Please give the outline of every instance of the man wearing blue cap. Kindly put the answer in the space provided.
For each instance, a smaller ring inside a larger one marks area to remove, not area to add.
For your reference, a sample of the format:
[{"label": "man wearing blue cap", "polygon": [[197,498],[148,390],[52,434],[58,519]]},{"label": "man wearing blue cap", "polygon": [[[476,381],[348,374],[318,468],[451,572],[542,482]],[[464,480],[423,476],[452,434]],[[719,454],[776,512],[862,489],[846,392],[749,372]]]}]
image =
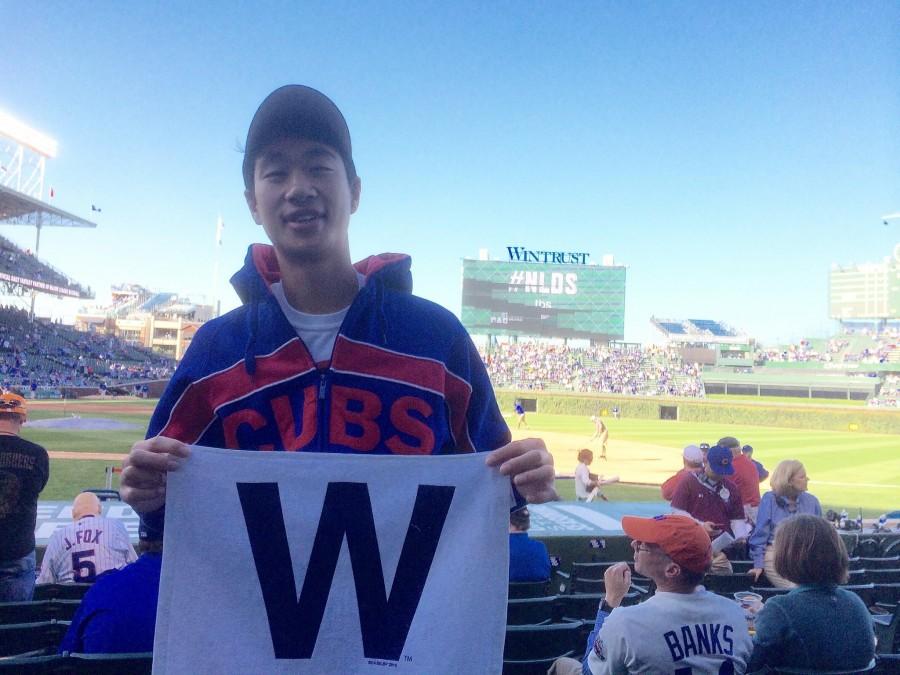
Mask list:
[{"label": "man wearing blue cap", "polygon": [[734,474],[732,450],[716,444],[707,453],[703,471],[687,477],[679,483],[671,502],[673,512],[689,516],[701,523],[713,542],[714,553],[711,572],[715,574],[732,574],[732,567],[722,549],[733,541],[747,536],[749,532],[738,488],[728,477]]}]

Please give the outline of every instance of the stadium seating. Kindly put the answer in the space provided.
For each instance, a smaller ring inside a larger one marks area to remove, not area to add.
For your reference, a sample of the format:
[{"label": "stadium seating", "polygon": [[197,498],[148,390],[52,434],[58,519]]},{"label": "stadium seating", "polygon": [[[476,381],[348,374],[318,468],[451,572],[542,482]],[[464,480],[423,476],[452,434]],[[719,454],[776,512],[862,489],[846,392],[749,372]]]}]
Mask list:
[{"label": "stadium seating", "polygon": [[76,600],[80,601],[84,595],[94,584],[84,583],[71,583],[69,584],[40,584],[35,586],[33,600],[48,600],[55,599]]},{"label": "stadium seating", "polygon": [[900,652],[900,604],[894,608],[893,614],[877,616],[873,616],[873,619],[877,643],[876,652],[887,654]]},{"label": "stadium seating", "polygon": [[6,389],[17,389],[21,391],[86,387],[98,388],[123,386],[132,382],[169,377],[174,369],[174,361],[142,347],[128,344],[114,337],[80,332],[70,327],[42,320],[30,321],[26,311],[9,307],[0,307],[0,385]]},{"label": "stadium seating", "polygon": [[540,597],[508,600],[506,625],[538,625],[551,623],[559,611],[558,596]]},{"label": "stadium seating", "polygon": [[53,600],[42,600],[26,602],[16,602],[0,603],[0,624],[18,624],[48,621],[53,619],[70,622],[80,604],[80,600],[67,600],[55,599]]},{"label": "stadium seating", "polygon": [[562,656],[574,656],[580,658],[584,645],[584,635],[582,629],[584,621],[570,621],[539,626],[507,626],[506,633],[503,673],[513,675],[524,675],[534,673],[545,674],[553,660]]},{"label": "stadium seating", "polygon": [[0,657],[11,656],[43,655],[55,652],[69,626],[69,621],[63,621],[51,620],[49,621],[0,625]]},{"label": "stadium seating", "polygon": [[548,595],[549,587],[549,580],[545,581],[529,582],[509,582],[508,598],[513,599],[517,599],[543,597]]},{"label": "stadium seating", "polygon": [[12,675],[38,675],[67,673],[72,672],[65,669],[66,657],[54,654],[40,656],[20,657],[0,658],[0,673]]},{"label": "stadium seating", "polygon": [[66,653],[27,657],[14,657],[0,660],[0,673],[7,673],[17,675],[150,675],[152,668],[152,653],[126,654],[72,654]]}]

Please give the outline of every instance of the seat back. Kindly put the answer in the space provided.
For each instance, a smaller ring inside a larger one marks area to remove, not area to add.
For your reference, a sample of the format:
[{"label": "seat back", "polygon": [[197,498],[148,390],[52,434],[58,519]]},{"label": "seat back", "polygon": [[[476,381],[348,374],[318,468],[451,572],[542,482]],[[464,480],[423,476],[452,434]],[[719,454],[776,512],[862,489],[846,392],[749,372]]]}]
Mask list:
[{"label": "seat back", "polygon": [[872,659],[867,666],[860,668],[837,670],[812,670],[808,668],[796,668],[782,667],[772,668],[767,672],[779,675],[853,675],[874,670],[876,665],[876,660]]},{"label": "seat back", "polygon": [[887,584],[893,584],[900,583],[900,567],[896,568],[867,568],[865,571],[864,580],[866,583]]},{"label": "seat back", "polygon": [[548,595],[549,589],[549,580],[533,582],[509,582],[508,598],[513,599],[544,597]]},{"label": "seat back", "polygon": [[52,620],[53,619],[70,621],[80,604],[80,600],[39,600],[35,601],[0,603],[0,625],[7,624],[13,624],[32,623]]},{"label": "seat back", "polygon": [[50,621],[0,625],[0,657],[30,654],[38,655],[55,653],[69,626],[69,622],[63,621],[50,620]]},{"label": "seat back", "polygon": [[900,555],[892,555],[894,556],[882,557],[859,558],[860,563],[860,567],[868,570],[875,569],[895,569],[900,568]]},{"label": "seat back", "polygon": [[513,599],[508,600],[506,625],[530,625],[551,623],[558,611],[557,596],[547,596],[535,598]]},{"label": "seat back", "polygon": [[504,661],[552,659],[565,655],[583,647],[580,641],[582,621],[570,621],[560,623],[537,626],[532,625],[520,626],[507,626],[504,650]]},{"label": "seat back", "polygon": [[36,585],[34,591],[33,600],[62,599],[71,599],[78,600],[82,599],[84,595],[92,586],[92,584],[76,583],[78,584],[44,584]]},{"label": "seat back", "polygon": [[131,675],[150,675],[152,670],[152,653],[94,654],[69,654],[70,663],[73,667],[75,675],[120,675],[124,673]]},{"label": "seat back", "polygon": [[707,590],[730,598],[735,592],[744,591],[749,591],[754,582],[752,577],[745,573],[723,575],[707,574],[704,579],[703,584]]},{"label": "seat back", "polygon": [[877,641],[876,652],[880,654],[890,654],[900,652],[900,604],[894,608],[893,613],[889,621],[885,622],[880,617],[876,617],[874,621],[874,630]]},{"label": "seat back", "polygon": [[58,673],[66,673],[71,672],[64,668],[68,658],[62,655],[52,654],[40,656],[0,658],[0,673],[12,675],[48,675]]}]

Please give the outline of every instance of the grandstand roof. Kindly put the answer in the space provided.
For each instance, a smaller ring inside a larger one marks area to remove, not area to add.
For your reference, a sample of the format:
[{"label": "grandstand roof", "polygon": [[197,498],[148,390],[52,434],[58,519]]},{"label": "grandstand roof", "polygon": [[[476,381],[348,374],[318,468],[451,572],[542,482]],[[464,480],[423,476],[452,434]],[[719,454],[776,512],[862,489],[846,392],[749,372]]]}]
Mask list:
[{"label": "grandstand roof", "polygon": [[55,207],[46,203],[5,186],[0,185],[0,224],[40,226],[41,227],[67,227],[96,228],[97,224]]}]

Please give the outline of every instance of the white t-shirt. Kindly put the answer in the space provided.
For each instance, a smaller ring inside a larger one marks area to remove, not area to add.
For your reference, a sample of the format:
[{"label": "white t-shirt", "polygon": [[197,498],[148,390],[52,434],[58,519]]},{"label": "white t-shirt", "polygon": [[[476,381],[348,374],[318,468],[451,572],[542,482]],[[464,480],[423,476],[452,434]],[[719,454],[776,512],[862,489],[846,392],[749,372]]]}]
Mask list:
[{"label": "white t-shirt", "polygon": [[[715,675],[721,672],[744,674],[752,649],[752,642],[743,610],[736,602],[700,588],[689,594],[656,591],[654,596],[641,604],[614,609],[604,622],[593,647],[588,654],[588,667],[593,675],[620,673],[674,674],[679,672]],[[730,660],[733,670],[723,665]]]},{"label": "white t-shirt", "polygon": [[[285,295],[282,283],[277,281],[271,285],[271,291],[278,302],[284,314],[311,353],[313,361],[317,363],[330,360],[337,335],[343,321],[349,309],[349,305],[338,312],[323,314],[312,314],[299,311],[290,305]],[[365,285],[365,276],[357,272],[357,278],[360,289]]]},{"label": "white t-shirt", "polygon": [[593,488],[589,487],[590,479],[590,474],[588,466],[580,461],[575,470],[575,490],[576,498],[583,499],[587,499],[590,493]]}]

